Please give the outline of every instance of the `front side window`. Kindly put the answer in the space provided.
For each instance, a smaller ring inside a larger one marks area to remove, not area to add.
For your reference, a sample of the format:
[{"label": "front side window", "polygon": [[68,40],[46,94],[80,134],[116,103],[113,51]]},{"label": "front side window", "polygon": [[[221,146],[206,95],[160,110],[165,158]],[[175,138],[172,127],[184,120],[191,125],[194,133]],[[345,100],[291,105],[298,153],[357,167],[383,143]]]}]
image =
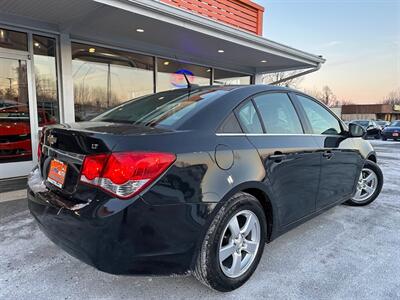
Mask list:
[{"label": "front side window", "polygon": [[270,93],[268,94],[264,94],[254,97],[254,101],[259,111],[261,116],[264,123],[265,129],[267,134],[302,134],[303,130],[299,119],[291,101],[287,94],[281,93]]},{"label": "front side window", "polygon": [[242,128],[245,133],[263,133],[262,125],[261,124],[256,111],[252,102],[251,101],[247,101],[247,103],[246,103],[237,110],[237,116],[241,125]]},{"label": "front side window", "polygon": [[339,135],[342,131],[339,122],[328,110],[318,103],[310,98],[299,95],[296,95],[305,112],[310,123],[313,134],[335,135]]}]

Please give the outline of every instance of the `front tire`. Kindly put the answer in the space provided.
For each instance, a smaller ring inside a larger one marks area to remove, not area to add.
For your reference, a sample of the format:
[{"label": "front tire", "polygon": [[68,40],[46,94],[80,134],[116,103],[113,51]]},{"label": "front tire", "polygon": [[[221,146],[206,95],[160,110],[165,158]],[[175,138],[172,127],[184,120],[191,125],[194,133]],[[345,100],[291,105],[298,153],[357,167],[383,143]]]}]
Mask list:
[{"label": "front tire", "polygon": [[357,185],[356,192],[352,198],[345,203],[352,206],[364,206],[369,204],[373,202],[378,196],[381,191],[383,184],[383,175],[381,170],[379,166],[375,163],[371,161],[366,161],[361,172]]},{"label": "front tire", "polygon": [[211,288],[223,292],[231,291],[241,286],[249,279],[256,269],[263,252],[267,234],[267,221],[262,206],[256,198],[249,194],[241,192],[231,197],[220,209],[214,218],[207,232],[199,252],[194,273],[195,277],[201,282]]}]

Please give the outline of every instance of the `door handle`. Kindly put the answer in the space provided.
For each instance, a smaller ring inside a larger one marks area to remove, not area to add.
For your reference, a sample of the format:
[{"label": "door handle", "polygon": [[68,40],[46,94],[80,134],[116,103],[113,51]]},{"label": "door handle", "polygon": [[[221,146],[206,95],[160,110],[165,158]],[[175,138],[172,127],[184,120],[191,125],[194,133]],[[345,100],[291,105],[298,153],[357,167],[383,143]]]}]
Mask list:
[{"label": "door handle", "polygon": [[328,158],[326,159],[331,159],[334,154],[332,151],[328,150],[329,151],[325,151],[323,154],[323,157]]}]

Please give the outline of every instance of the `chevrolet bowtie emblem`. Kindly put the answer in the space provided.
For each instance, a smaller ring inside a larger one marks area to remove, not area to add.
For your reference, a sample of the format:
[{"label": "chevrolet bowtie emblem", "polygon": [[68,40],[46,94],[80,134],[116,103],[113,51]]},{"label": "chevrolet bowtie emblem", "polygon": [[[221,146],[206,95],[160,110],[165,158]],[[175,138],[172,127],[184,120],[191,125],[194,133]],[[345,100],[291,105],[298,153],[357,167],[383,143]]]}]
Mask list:
[{"label": "chevrolet bowtie emblem", "polygon": [[51,134],[47,137],[47,140],[48,144],[52,145],[56,143],[57,141],[57,137],[56,137]]}]

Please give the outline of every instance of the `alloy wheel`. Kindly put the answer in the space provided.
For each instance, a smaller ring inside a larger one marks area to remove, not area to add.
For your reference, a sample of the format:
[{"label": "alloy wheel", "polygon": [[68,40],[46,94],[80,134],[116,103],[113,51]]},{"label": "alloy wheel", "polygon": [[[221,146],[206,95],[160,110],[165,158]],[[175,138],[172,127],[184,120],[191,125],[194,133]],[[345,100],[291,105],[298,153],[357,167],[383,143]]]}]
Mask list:
[{"label": "alloy wheel", "polygon": [[377,188],[378,184],[378,178],[376,174],[371,169],[367,168],[363,168],[360,175],[357,186],[356,192],[352,199],[353,201],[357,202],[361,202],[366,200],[372,195],[373,195]]},{"label": "alloy wheel", "polygon": [[251,266],[257,254],[260,243],[260,237],[261,229],[258,217],[251,210],[243,210],[234,215],[227,224],[223,232],[219,245],[219,261],[221,269],[225,275],[231,278],[236,278],[244,274]]}]

